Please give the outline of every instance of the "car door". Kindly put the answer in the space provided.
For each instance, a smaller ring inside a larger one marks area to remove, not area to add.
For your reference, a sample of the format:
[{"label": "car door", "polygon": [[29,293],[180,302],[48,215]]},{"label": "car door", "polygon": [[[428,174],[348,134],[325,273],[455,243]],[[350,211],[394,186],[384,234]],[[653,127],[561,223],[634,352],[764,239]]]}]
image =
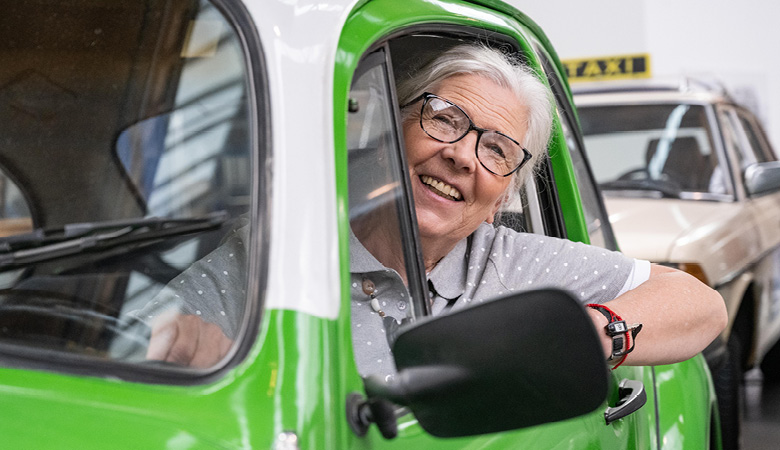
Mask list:
[{"label": "car door", "polygon": [[[372,205],[392,203],[400,239],[395,243],[401,250],[409,277],[409,299],[377,306],[400,320],[411,320],[427,314],[428,287],[421,264],[413,206],[399,125],[399,113],[392,80],[411,63],[455,43],[489,35],[492,42],[517,49],[529,48],[526,36],[514,22],[509,27],[496,27],[494,34],[454,21],[446,14],[444,5],[427,4],[426,15],[433,25],[422,23],[409,24],[409,30],[395,30],[390,38],[379,39],[367,50],[353,74],[352,89],[345,102],[350,110],[347,122],[347,169],[349,177],[349,199],[350,221],[358,220],[375,209]],[[608,407],[615,407],[621,399],[619,384],[624,378],[638,383],[633,386],[653,386],[648,382],[651,371],[641,368],[627,368],[613,372],[609,398],[602,407],[587,415],[564,421],[512,432],[459,439],[435,440],[422,430],[412,415],[398,410],[398,437],[393,440],[383,440],[373,427],[367,436],[377,448],[397,446],[407,448],[461,448],[468,445],[483,448],[514,448],[524,445],[535,448],[648,448],[654,440],[654,413],[652,405],[647,405],[639,411],[607,425],[604,413]],[[576,187],[568,152],[554,152],[554,161],[527,190],[528,200],[521,208],[523,227],[532,232],[562,237],[567,235],[566,227],[585,227],[581,216],[576,224],[568,224],[565,216],[573,222],[582,212],[578,196],[573,196],[571,189]],[[358,362],[376,343],[361,338],[362,322],[353,325],[354,351]],[[363,5],[362,17],[384,18],[392,26],[392,18],[379,8],[377,2]],[[601,234],[603,242],[615,242],[609,232],[605,232],[608,223],[604,218],[602,212],[590,217],[599,223],[592,232]],[[350,282],[352,292],[359,297],[365,291],[361,280],[353,278]],[[566,137],[557,123],[556,128],[557,149],[566,149]],[[559,199],[558,185],[563,186],[567,196],[566,202]],[[348,36],[350,26],[360,24],[354,19],[343,31]],[[557,173],[553,179],[553,167],[570,168]],[[537,55],[527,53],[529,61],[536,61]],[[445,26],[435,21],[450,22]],[[415,17],[412,10],[407,17]],[[541,384],[545,380],[532,380]]]},{"label": "car door", "polygon": [[[780,334],[780,249],[780,229],[777,225],[780,221],[780,190],[775,189],[768,192],[751,193],[747,187],[746,182],[749,166],[775,161],[776,157],[767,144],[763,133],[751,113],[743,109],[724,106],[719,109],[719,118],[724,131],[727,150],[732,159],[732,171],[740,190],[744,192],[745,218],[751,222],[759,237],[761,247],[754,250],[757,257],[753,271],[758,299],[755,331],[752,337],[752,343],[743,341],[743,346],[746,350],[745,359],[750,364],[760,361],[763,356],[777,341]],[[742,339],[750,339],[747,335]]]}]

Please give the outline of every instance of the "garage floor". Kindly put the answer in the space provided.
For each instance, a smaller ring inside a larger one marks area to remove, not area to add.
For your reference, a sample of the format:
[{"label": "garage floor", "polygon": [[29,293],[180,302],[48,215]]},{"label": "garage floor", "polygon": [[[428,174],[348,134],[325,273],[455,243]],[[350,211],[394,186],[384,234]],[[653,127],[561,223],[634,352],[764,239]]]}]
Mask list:
[{"label": "garage floor", "polygon": [[745,403],[742,436],[743,450],[780,450],[780,384],[764,386],[760,370],[756,369],[747,373],[745,379]]}]

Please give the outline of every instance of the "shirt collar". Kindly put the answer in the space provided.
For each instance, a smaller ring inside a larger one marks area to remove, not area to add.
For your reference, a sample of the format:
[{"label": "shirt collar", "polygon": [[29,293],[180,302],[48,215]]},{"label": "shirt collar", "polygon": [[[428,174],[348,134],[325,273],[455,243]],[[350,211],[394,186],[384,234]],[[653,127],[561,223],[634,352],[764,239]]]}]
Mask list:
[{"label": "shirt collar", "polygon": [[449,300],[455,300],[461,296],[465,291],[465,287],[468,264],[467,258],[471,244],[471,238],[467,237],[458,242],[454,248],[443,258],[438,262],[432,271],[428,274],[428,278],[436,295]]},{"label": "shirt collar", "polygon": [[[467,258],[471,244],[470,238],[464,238],[443,258],[439,261],[432,271],[428,274],[429,286],[433,288],[434,294],[448,300],[456,300],[465,292],[466,276],[468,268]],[[387,270],[360,242],[350,228],[349,236],[350,240],[350,259],[351,273],[363,273]]]},{"label": "shirt collar", "polygon": [[378,271],[382,271],[386,269],[361,243],[354,234],[350,228],[349,232],[350,246],[350,267],[352,273],[364,273]]}]

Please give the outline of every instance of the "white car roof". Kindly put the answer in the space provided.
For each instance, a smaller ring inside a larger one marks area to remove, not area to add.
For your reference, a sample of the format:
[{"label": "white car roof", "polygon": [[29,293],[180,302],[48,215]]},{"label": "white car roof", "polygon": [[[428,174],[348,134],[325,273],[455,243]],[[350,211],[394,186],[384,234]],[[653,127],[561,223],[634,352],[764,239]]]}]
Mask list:
[{"label": "white car roof", "polygon": [[731,98],[723,85],[716,80],[712,80],[687,77],[667,77],[663,78],[577,83],[572,83],[572,90],[577,106],[585,106],[612,103],[680,102],[711,103],[732,102]]}]

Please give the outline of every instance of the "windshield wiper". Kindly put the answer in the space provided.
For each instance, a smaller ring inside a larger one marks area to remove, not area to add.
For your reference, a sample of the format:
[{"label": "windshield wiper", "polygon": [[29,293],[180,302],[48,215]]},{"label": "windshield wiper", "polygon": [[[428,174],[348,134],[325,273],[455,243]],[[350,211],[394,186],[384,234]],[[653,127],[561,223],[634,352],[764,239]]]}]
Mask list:
[{"label": "windshield wiper", "polygon": [[185,218],[164,218],[154,217],[68,224],[62,227],[38,229],[30,233],[0,239],[0,269],[7,269],[91,251],[99,251],[109,248],[171,237],[218,228],[228,220],[228,214],[224,211],[218,211],[204,216]]}]

